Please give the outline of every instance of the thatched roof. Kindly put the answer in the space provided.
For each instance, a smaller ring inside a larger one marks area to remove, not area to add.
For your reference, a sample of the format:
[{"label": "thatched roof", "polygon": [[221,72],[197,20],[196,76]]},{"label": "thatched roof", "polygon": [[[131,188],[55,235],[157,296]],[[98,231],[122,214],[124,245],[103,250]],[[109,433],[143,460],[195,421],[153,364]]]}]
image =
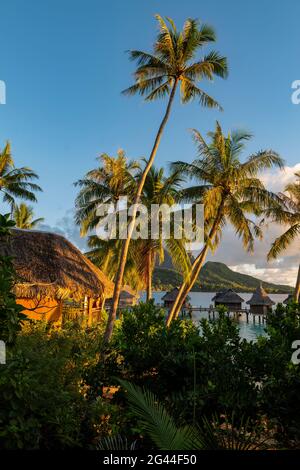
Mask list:
[{"label": "thatched roof", "polygon": [[127,290],[122,290],[120,294],[120,300],[124,300],[136,298],[136,295],[135,295]]},{"label": "thatched roof", "polygon": [[[162,298],[163,301],[167,301],[171,302],[176,300],[179,290],[179,289],[177,286],[170,291],[165,294],[164,295]],[[190,297],[188,295],[186,298],[186,301],[189,301],[190,299]]]},{"label": "thatched roof", "polygon": [[250,300],[249,299],[246,303],[250,305],[261,306],[271,306],[275,304],[276,303],[272,301],[263,288],[261,284],[253,294]]},{"label": "thatched roof", "polygon": [[50,298],[54,299],[71,298],[78,300],[86,296],[95,298],[100,297],[103,293],[107,296],[112,295],[114,284],[73,245],[61,235],[41,231],[13,229],[8,241],[0,243],[0,254],[12,256],[15,269],[18,277],[14,292],[18,298]]},{"label": "thatched roof", "polygon": [[239,304],[245,301],[244,300],[244,299],[239,296],[233,289],[228,289],[217,293],[216,294],[212,299],[212,301],[215,301],[219,303],[223,303],[224,305],[229,304]]}]

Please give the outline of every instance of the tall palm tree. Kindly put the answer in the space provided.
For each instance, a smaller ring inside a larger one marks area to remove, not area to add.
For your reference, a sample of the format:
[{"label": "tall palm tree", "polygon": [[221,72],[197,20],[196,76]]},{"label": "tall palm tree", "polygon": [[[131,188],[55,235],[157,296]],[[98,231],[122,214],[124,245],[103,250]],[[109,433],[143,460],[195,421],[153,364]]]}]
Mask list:
[{"label": "tall palm tree", "polygon": [[40,223],[44,221],[44,218],[41,218],[33,219],[34,213],[32,206],[28,206],[24,203],[19,204],[21,205],[15,205],[13,213],[13,220],[15,221],[16,227],[20,228],[21,229],[33,229],[37,227]]},{"label": "tall palm tree", "polygon": [[[148,208],[148,225],[149,231],[147,240],[139,240],[138,261],[139,266],[145,281],[147,297],[147,301],[152,298],[152,282],[153,272],[157,261],[161,264],[164,260],[164,255],[166,250],[169,254],[173,263],[183,275],[184,277],[188,274],[190,267],[190,259],[185,249],[185,241],[182,239],[174,239],[174,232],[171,226],[170,237],[164,238],[161,229],[157,235],[157,238],[153,239],[151,235],[151,209],[152,205],[161,205],[165,204],[170,207],[178,203],[181,197],[180,189],[182,180],[178,172],[173,172],[167,178],[164,174],[164,168],[159,168],[151,167],[146,179],[141,198],[141,202]],[[172,226],[172,217],[170,223]]]},{"label": "tall palm tree", "polygon": [[37,174],[27,167],[15,168],[13,159],[11,152],[10,144],[8,142],[1,153],[0,150],[0,191],[3,197],[2,198],[3,202],[8,203],[13,211],[15,204],[15,197],[28,200],[36,202],[35,192],[41,191],[40,187],[31,181],[38,179]]},{"label": "tall palm tree", "polygon": [[[165,113],[158,129],[150,155],[139,182],[135,197],[134,204],[139,203],[147,175],[154,161],[164,129],[169,118],[176,91],[179,86],[182,103],[187,103],[197,98],[202,106],[220,108],[220,106],[216,101],[196,85],[204,79],[211,80],[216,76],[224,78],[227,76],[227,62],[225,57],[221,56],[214,50],[197,61],[196,54],[206,45],[216,41],[214,29],[205,24],[199,25],[198,21],[193,19],[186,20],[182,31],[178,31],[173,21],[169,18],[165,21],[160,15],[156,15],[159,27],[159,32],[152,53],[136,50],[130,51],[130,59],[137,61],[138,66],[134,74],[135,84],[123,92],[128,95],[140,94],[150,101],[169,96]],[[136,208],[133,212],[128,231],[128,238],[124,240],[118,270],[116,274],[112,309],[110,313],[104,337],[104,344],[110,340],[116,315],[129,246],[136,219]]]},{"label": "tall palm tree", "polygon": [[188,201],[204,203],[204,228],[205,238],[203,247],[193,263],[190,275],[187,281],[183,282],[173,307],[170,312],[167,320],[168,324],[177,317],[186,296],[193,286],[198,277],[209,250],[213,250],[219,243],[222,230],[228,222],[233,226],[238,237],[242,239],[244,248],[252,252],[255,238],[263,236],[260,226],[249,218],[250,213],[256,217],[260,215],[264,209],[278,203],[279,199],[277,195],[267,191],[257,175],[259,171],[276,166],[282,168],[284,162],[273,150],[265,150],[250,156],[244,162],[240,161],[241,154],[245,147],[245,142],[251,138],[250,134],[240,131],[233,132],[227,136],[223,135],[221,127],[217,122],[215,131],[208,134],[211,140],[208,144],[198,131],[193,130],[193,136],[198,148],[199,158],[191,163],[178,162],[173,164],[174,168],[190,179],[199,181],[200,185],[190,187],[183,191],[183,194]]},{"label": "tall palm tree", "polygon": [[[288,194],[280,194],[282,205],[278,207],[269,209],[266,214],[276,222],[289,227],[285,232],[274,241],[268,254],[268,260],[275,259],[293,242],[297,239],[300,240],[300,171],[299,173],[295,173],[296,181],[287,185],[284,191]],[[299,267],[294,296],[296,302],[298,302],[300,298],[300,264]]]},{"label": "tall palm tree", "polygon": [[[185,277],[190,269],[190,259],[185,249],[184,240],[177,240],[172,236],[173,232],[171,228],[170,233],[170,238],[164,240],[161,229],[156,239],[151,239],[151,207],[154,203],[158,205],[165,204],[171,206],[179,200],[180,196],[179,190],[182,180],[175,172],[168,177],[164,175],[164,170],[152,167],[147,176],[141,200],[141,202],[148,210],[148,227],[149,231],[147,239],[136,239],[131,242],[124,274],[124,283],[128,284],[136,290],[146,289],[148,300],[152,298],[152,282],[153,272],[157,261],[163,262],[165,251],[169,253],[174,264]],[[115,239],[105,241],[100,239],[95,235],[89,236],[88,245],[92,249],[85,254],[110,278],[113,279],[118,265],[121,254],[122,244],[121,240]],[[139,173],[135,178],[139,179]]]},{"label": "tall palm tree", "polygon": [[128,161],[123,150],[118,150],[116,157],[105,154],[101,154],[97,159],[99,162],[99,167],[88,172],[83,179],[78,180],[75,184],[80,190],[75,202],[76,211],[75,218],[76,222],[81,226],[81,235],[83,236],[96,227],[100,220],[100,216],[97,215],[98,206],[104,203],[110,203],[117,204],[121,197],[126,195],[131,203],[136,187],[136,181],[135,176],[140,167],[136,161]]}]

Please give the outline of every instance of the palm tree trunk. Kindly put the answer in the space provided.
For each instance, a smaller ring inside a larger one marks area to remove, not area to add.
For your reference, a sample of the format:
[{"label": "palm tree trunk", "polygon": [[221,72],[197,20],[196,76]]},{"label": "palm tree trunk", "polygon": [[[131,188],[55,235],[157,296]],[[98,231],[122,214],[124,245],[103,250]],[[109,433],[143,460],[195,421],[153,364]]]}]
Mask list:
[{"label": "palm tree trunk", "polygon": [[299,264],[298,274],[296,283],[295,292],[295,301],[298,302],[299,302],[300,298],[300,266]]},{"label": "palm tree trunk", "polygon": [[131,238],[135,223],[137,211],[137,205],[139,202],[147,175],[151,168],[155,158],[165,126],[169,118],[171,109],[173,103],[178,82],[179,81],[175,79],[171,92],[165,114],[158,130],[152,150],[148,161],[140,180],[134,202],[134,207],[131,221],[129,225],[127,238],[123,242],[120,260],[117,273],[115,279],[115,283],[112,308],[110,312],[104,336],[104,345],[109,342],[111,338],[116,317],[120,293],[122,286],[124,272]]},{"label": "palm tree trunk", "polygon": [[169,326],[172,320],[177,318],[180,312],[182,306],[188,294],[189,293],[198,277],[207,255],[210,246],[212,241],[216,234],[219,227],[220,222],[222,218],[224,205],[225,202],[223,198],[220,204],[217,214],[216,218],[211,229],[207,240],[202,250],[198,256],[194,261],[192,266],[191,273],[187,280],[182,284],[172,308],[169,313],[167,320],[167,326]]},{"label": "palm tree trunk", "polygon": [[174,303],[171,309],[167,318],[167,326],[169,326],[172,320],[177,318],[179,314],[185,299],[197,279],[197,278],[205,260],[209,246],[206,244],[194,262],[192,266],[191,273],[187,280],[183,282],[177,295],[176,301]]},{"label": "palm tree trunk", "polygon": [[147,301],[151,300],[152,298],[152,258],[152,254],[150,249],[148,253],[147,266]]}]

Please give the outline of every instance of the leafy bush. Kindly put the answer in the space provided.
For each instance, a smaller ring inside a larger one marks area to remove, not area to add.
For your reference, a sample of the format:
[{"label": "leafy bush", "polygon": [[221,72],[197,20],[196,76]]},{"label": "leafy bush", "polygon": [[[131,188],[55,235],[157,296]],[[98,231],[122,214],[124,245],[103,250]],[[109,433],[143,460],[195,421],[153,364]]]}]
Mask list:
[{"label": "leafy bush", "polygon": [[291,445],[291,440],[294,440],[294,445],[299,446],[300,442],[300,364],[294,364],[291,360],[293,351],[292,344],[295,340],[300,340],[300,315],[299,304],[289,304],[288,306],[278,305],[276,310],[268,319],[267,329],[268,337],[260,339],[257,345],[263,366],[263,373],[260,390],[260,405],[266,415],[277,425],[279,437],[283,441],[285,445]]},{"label": "leafy bush", "polygon": [[99,397],[92,400],[87,399],[88,391],[83,379],[84,371],[97,360],[98,341],[99,335],[104,333],[97,328],[86,331],[75,326],[67,326],[62,330],[57,330],[41,322],[31,322],[18,338],[14,347],[10,349],[6,365],[1,367],[0,386],[0,398],[1,402],[0,419],[0,448],[17,449],[62,449],[70,447],[84,447],[91,446],[102,433],[106,434],[111,428],[108,422],[115,406],[105,402]]},{"label": "leafy bush", "polygon": [[[237,325],[220,310],[219,318],[214,321],[202,320],[197,327],[189,320],[176,320],[168,329],[165,324],[165,312],[150,302],[139,305],[124,313],[122,319],[118,320],[113,339],[108,349],[100,351],[104,325],[85,329],[75,322],[66,323],[60,330],[41,322],[26,322],[14,345],[9,348],[7,366],[1,366],[0,387],[0,446],[4,448],[45,449],[90,448],[108,448],[112,445],[128,449],[137,439],[139,447],[153,448],[153,437],[148,433],[143,420],[128,403],[122,380],[130,381],[136,387],[141,387],[156,397],[165,413],[172,418],[174,429],[182,429],[186,426],[214,426],[217,432],[217,439],[223,439],[224,433],[219,434],[218,421],[228,425],[227,431],[234,431],[236,438],[247,422],[247,435],[252,436],[259,425],[264,436],[267,428],[275,429],[277,439],[286,447],[299,447],[300,401],[298,394],[300,379],[300,367],[291,362],[293,340],[300,339],[299,305],[280,306],[269,318],[266,337],[259,338],[257,342],[248,342],[240,338]],[[251,447],[256,443],[251,439]]]},{"label": "leafy bush", "polygon": [[[10,257],[0,255],[0,340],[4,341],[8,346],[15,341],[17,333],[21,330],[21,323],[27,318],[22,312],[22,307],[16,303],[16,298],[12,291],[15,281],[16,276],[12,261]],[[10,214],[2,215],[0,213],[0,244],[9,243],[10,229],[15,225],[13,221],[10,220]]]}]

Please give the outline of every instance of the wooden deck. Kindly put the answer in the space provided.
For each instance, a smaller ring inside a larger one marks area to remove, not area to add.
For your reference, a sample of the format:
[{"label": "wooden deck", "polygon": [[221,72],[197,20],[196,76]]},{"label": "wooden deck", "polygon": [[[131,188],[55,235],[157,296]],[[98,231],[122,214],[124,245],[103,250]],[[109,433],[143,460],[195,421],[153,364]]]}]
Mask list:
[{"label": "wooden deck", "polygon": [[[232,316],[236,317],[245,314],[247,323],[249,323],[249,316],[252,317],[253,323],[255,323],[258,317],[258,322],[264,324],[267,320],[266,316],[264,315],[251,312],[250,309],[242,309],[232,310],[234,309],[226,311],[227,317]],[[212,318],[215,319],[218,314],[218,307],[212,307],[214,306],[208,307],[195,306],[187,308],[182,310],[182,315],[189,315],[192,319],[193,315],[193,312],[204,312],[208,314],[208,319]]]}]

